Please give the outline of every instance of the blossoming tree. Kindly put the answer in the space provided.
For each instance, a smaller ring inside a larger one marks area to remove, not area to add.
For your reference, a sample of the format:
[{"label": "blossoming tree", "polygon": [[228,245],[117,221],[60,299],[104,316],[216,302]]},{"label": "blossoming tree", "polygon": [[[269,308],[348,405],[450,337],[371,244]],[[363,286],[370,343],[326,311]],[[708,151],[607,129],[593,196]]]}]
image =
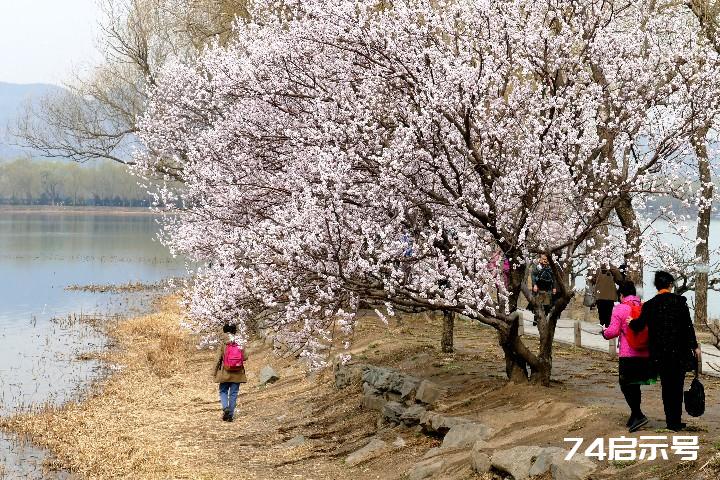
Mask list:
[{"label": "blossoming tree", "polygon": [[[154,182],[159,207],[167,212],[163,241],[202,264],[188,293],[191,327],[206,333],[224,322],[238,323],[243,336],[260,320],[278,330],[280,340],[319,367],[327,361],[329,345],[347,344],[359,304],[373,304],[379,312],[440,310],[464,315],[497,329],[510,377],[549,384],[555,323],[573,295],[567,283],[569,265],[583,253],[596,231],[620,217],[621,208],[641,200],[653,176],[688,139],[692,129],[679,71],[707,56],[705,46],[682,35],[694,26],[686,10],[652,1],[397,1],[387,9],[370,0],[259,3],[251,21],[238,23],[233,41],[207,50],[195,63],[169,66],[158,81],[140,128],[147,152],[138,157],[139,168],[152,173],[154,164],[168,159],[183,162],[183,188]],[[527,266],[540,253],[550,253],[558,293],[548,316],[526,285]],[[518,301],[524,295],[535,312],[540,331],[540,349],[533,352],[518,335]],[[511,263],[507,279],[497,265],[498,252]],[[632,237],[637,226],[624,217],[621,230]]]}]

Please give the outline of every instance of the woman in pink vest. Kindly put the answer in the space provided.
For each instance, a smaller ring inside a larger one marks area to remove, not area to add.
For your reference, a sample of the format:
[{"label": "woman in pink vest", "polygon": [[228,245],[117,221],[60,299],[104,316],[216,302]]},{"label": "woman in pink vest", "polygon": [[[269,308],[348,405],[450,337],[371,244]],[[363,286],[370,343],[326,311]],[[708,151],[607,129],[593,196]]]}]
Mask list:
[{"label": "woman in pink vest", "polygon": [[[227,324],[223,326],[223,335],[226,339],[220,342],[213,371],[214,381],[219,384],[219,393],[221,406],[223,410],[222,420],[228,422],[233,422],[234,415],[240,383],[246,383],[247,381],[244,366],[230,370],[226,369],[224,357],[227,345],[235,342],[235,336],[237,332],[237,326]],[[247,359],[247,354],[243,349],[242,354],[243,361]]]},{"label": "woman in pink vest", "polygon": [[641,394],[640,385],[656,383],[656,375],[651,365],[647,346],[635,348],[628,342],[628,334],[629,326],[627,320],[631,315],[633,308],[641,306],[641,301],[636,295],[636,289],[633,282],[627,281],[620,284],[618,291],[620,298],[620,303],[613,308],[610,324],[602,333],[605,339],[609,339],[619,337],[619,380],[620,388],[631,410],[631,414],[627,423],[630,432],[637,431],[649,422],[647,418],[641,411]]}]

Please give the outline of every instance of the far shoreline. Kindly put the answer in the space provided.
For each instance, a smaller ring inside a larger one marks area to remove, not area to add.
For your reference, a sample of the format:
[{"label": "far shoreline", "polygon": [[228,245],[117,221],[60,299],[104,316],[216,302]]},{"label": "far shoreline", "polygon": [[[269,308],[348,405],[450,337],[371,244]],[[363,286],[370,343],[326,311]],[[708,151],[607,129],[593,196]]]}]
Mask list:
[{"label": "far shoreline", "polygon": [[41,205],[0,205],[0,214],[85,214],[124,215],[145,215],[156,216],[159,214],[153,211],[148,207],[125,207],[103,206],[63,206]]}]

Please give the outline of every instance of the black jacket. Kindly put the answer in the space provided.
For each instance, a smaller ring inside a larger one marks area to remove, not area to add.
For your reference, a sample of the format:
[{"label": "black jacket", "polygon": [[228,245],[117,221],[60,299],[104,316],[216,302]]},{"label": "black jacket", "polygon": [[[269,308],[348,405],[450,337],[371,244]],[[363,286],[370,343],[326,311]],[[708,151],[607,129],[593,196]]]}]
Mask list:
[{"label": "black jacket", "polygon": [[698,345],[686,297],[672,293],[666,293],[657,295],[643,304],[640,317],[630,323],[630,328],[638,332],[648,325],[648,340],[651,359],[660,372],[670,370],[678,370],[687,371],[695,369],[694,350]]}]

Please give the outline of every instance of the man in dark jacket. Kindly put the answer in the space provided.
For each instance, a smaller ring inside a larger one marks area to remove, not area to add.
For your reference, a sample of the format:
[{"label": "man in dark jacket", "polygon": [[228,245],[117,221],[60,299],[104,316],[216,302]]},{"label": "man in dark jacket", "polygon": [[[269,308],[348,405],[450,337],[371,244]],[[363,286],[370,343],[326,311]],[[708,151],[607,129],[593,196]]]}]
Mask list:
[{"label": "man in dark jacket", "polygon": [[671,292],[675,280],[669,272],[657,271],[655,277],[654,284],[658,291],[657,295],[643,304],[641,315],[635,320],[628,320],[631,329],[637,333],[648,327],[648,343],[652,365],[660,376],[662,387],[662,396],[666,420],[667,428],[676,431],[680,430],[685,426],[681,421],[685,372],[695,369],[698,345],[686,298]]}]

